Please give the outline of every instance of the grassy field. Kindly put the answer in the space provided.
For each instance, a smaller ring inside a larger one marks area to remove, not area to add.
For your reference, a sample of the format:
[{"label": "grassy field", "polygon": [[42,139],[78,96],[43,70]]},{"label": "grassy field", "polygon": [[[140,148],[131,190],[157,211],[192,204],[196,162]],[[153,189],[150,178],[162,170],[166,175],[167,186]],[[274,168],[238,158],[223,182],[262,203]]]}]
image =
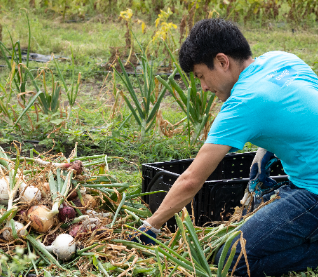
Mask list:
[{"label": "grassy field", "polygon": [[[111,172],[122,182],[128,181],[134,184],[141,184],[141,164],[147,162],[155,162],[194,157],[204,140],[189,146],[187,132],[168,137],[162,135],[156,127],[144,138],[140,139],[140,130],[132,117],[119,131],[118,128],[130,113],[124,101],[115,102],[114,86],[118,91],[125,89],[119,79],[115,81],[113,73],[109,71],[109,64],[114,63],[116,52],[124,61],[128,56],[128,50],[125,43],[126,25],[115,16],[111,20],[105,16],[96,16],[85,22],[69,23],[62,23],[61,19],[29,12],[31,31],[31,53],[66,57],[59,63],[67,84],[71,84],[71,58],[73,50],[76,77],[81,72],[81,85],[70,119],[64,124],[68,106],[67,96],[62,92],[60,109],[56,114],[40,115],[32,108],[29,113],[30,119],[24,116],[20,123],[21,128],[13,127],[2,121],[0,123],[0,144],[8,150],[13,139],[19,141],[22,145],[24,155],[28,155],[30,147],[42,151],[46,151],[54,146],[54,151],[68,153],[73,147],[75,142],[79,142],[79,156],[97,153],[105,153],[112,156],[119,156],[125,159],[109,164]],[[270,20],[260,23],[256,22],[238,23],[250,44],[254,57],[273,50],[281,50],[296,54],[318,73],[318,54],[317,50],[318,32],[318,24],[303,24],[297,25]],[[0,23],[3,27],[2,42],[10,49],[10,32],[13,41],[20,41],[22,48],[26,49],[28,45],[28,30],[27,19],[22,11],[8,11],[1,14]],[[174,125],[186,116],[167,92],[161,104],[162,117]],[[141,24],[133,23],[132,28],[142,45],[147,48],[156,29],[154,22],[146,20],[146,34],[142,33]],[[149,54],[153,55],[156,72],[161,71],[160,65],[167,63],[168,55],[161,46],[149,48]],[[178,28],[172,30],[172,35],[177,43],[173,53],[178,54],[180,32],[179,29],[180,19],[174,18],[174,22]],[[31,62],[29,66],[34,72],[40,68],[46,67],[53,70],[54,66],[52,62],[46,63]],[[10,71],[5,67],[0,67],[0,83],[8,84]],[[10,103],[15,110],[22,112],[15,95]],[[313,270],[305,273],[290,273],[290,276],[316,276]],[[213,112],[214,117],[218,113],[221,103],[217,102]],[[247,144],[244,151],[255,150],[252,145]],[[0,56],[0,65],[5,65],[4,59]],[[138,49],[138,45],[134,41],[134,50]],[[132,76],[131,81],[136,85],[136,81]],[[29,125],[31,120],[35,126]]]}]

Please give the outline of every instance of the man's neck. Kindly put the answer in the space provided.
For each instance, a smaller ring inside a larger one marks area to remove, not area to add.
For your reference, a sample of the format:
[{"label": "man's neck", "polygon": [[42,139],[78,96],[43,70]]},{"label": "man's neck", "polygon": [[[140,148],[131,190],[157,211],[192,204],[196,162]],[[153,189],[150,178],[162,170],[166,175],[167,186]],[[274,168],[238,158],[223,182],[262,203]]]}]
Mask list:
[{"label": "man's neck", "polygon": [[240,73],[245,69],[251,64],[255,61],[252,57],[250,57],[241,64]]}]

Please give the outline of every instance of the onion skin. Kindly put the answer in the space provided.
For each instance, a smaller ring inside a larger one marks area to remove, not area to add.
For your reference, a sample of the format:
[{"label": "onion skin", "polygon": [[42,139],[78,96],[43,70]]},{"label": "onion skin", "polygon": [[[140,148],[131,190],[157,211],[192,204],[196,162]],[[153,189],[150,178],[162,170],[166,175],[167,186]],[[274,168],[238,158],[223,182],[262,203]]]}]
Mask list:
[{"label": "onion skin", "polygon": [[92,209],[93,209],[97,206],[97,202],[93,196],[88,194],[87,194],[83,196],[83,199],[86,207],[87,203],[89,203],[88,207]]},{"label": "onion skin", "polygon": [[72,224],[71,230],[70,228],[69,234],[74,237],[76,237],[79,232],[83,232],[81,230],[82,225],[80,224],[74,224],[73,226]]},{"label": "onion skin", "polygon": [[[70,201],[71,201],[78,197],[78,194],[76,190],[73,189],[69,190],[73,192],[70,194],[69,195],[67,199]],[[82,196],[86,194],[86,189],[87,188],[83,187],[81,189],[80,187],[80,192]]]},{"label": "onion skin", "polygon": [[50,196],[51,193],[49,184],[50,183],[46,182],[44,183],[40,186],[39,187],[39,188],[41,192],[41,196],[42,198],[46,198],[46,197]]},{"label": "onion skin", "polygon": [[29,203],[33,201],[37,201],[37,202],[41,200],[41,194],[40,190],[36,187],[32,186],[28,186],[26,187],[20,188],[20,198],[22,202],[27,202]]},{"label": "onion skin", "polygon": [[70,235],[74,237],[78,236],[78,234],[80,238],[81,237],[84,235],[79,235],[79,233],[86,233],[89,231],[93,231],[97,229],[100,225],[100,220],[97,218],[89,218],[80,224],[74,224],[71,228],[69,232]]},{"label": "onion skin", "polygon": [[71,201],[78,197],[77,191],[75,190],[73,190],[71,194],[68,196],[67,200],[70,201]]},{"label": "onion skin", "polygon": [[[14,221],[16,231],[19,236],[25,236],[27,233],[26,229],[22,229],[24,228],[24,225],[21,223],[17,221]],[[9,222],[5,225],[11,230],[4,230],[2,234],[5,240],[10,241],[14,239],[12,235],[12,228],[10,222]]]},{"label": "onion skin", "polygon": [[54,218],[55,214],[51,213],[53,212],[45,206],[43,205],[35,205],[37,206],[33,206],[28,210],[27,215],[28,218],[31,222],[31,227],[35,230],[41,233],[46,233],[54,224]]},{"label": "onion skin", "polygon": [[[88,209],[92,210],[93,209],[97,206],[97,202],[93,196],[88,194],[86,194],[82,196],[84,202],[84,206]],[[83,207],[83,206],[79,198],[76,198],[73,202],[76,206],[77,207]]]},{"label": "onion skin", "polygon": [[18,211],[18,212],[14,218],[14,220],[16,220],[23,219],[21,220],[26,221],[27,217],[27,210],[22,210]]},{"label": "onion skin", "polygon": [[61,168],[70,169],[74,170],[74,172],[77,176],[78,175],[82,174],[83,170],[84,169],[83,164],[80,160],[77,160],[70,163],[66,163],[60,165]]},{"label": "onion skin", "polygon": [[76,217],[76,213],[74,209],[71,207],[64,205],[63,206],[63,207],[59,209],[59,212],[58,217],[61,222],[68,222],[70,220],[74,219]]},{"label": "onion skin", "polygon": [[84,166],[83,168],[83,163],[79,160],[75,160],[77,161],[73,161],[70,165],[70,169],[73,169],[77,175],[82,174],[83,170]]}]

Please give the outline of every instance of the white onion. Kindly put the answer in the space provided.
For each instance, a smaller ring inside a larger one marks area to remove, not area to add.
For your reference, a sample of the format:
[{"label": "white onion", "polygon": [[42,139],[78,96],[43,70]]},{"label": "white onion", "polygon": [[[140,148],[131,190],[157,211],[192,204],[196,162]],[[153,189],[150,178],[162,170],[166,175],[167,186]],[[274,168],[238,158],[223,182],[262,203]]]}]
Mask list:
[{"label": "white onion", "polygon": [[9,185],[9,177],[5,176],[7,177],[4,177],[0,178],[0,204],[6,205],[7,203],[8,205],[9,193],[8,195],[9,189],[8,191]]},{"label": "white onion", "polygon": [[63,260],[65,261],[70,259],[73,253],[74,254],[76,250],[76,244],[74,239],[71,235],[67,234],[60,234],[54,241],[51,246],[45,246],[45,247],[49,252],[54,253],[57,257],[58,259]]},{"label": "white onion", "polygon": [[[5,240],[9,241],[13,239],[12,232],[12,227],[10,221],[8,221],[5,227],[9,228],[11,230],[5,230],[2,234]],[[15,227],[17,234],[21,236],[25,236],[27,233],[26,229],[24,229],[25,226],[21,223],[17,221],[14,221]]]},{"label": "white onion", "polygon": [[27,187],[21,184],[20,189],[20,198],[22,202],[28,202],[37,201],[41,200],[41,192],[37,187],[31,186],[27,186]]},{"label": "white onion", "polygon": [[[9,180],[10,180],[8,176],[7,176],[0,178],[0,204],[6,205],[7,203],[8,205],[9,195]],[[21,179],[17,179],[17,182],[20,182],[20,187],[25,187],[26,185]],[[14,199],[16,195],[16,190],[13,190],[14,195],[13,196]]]}]

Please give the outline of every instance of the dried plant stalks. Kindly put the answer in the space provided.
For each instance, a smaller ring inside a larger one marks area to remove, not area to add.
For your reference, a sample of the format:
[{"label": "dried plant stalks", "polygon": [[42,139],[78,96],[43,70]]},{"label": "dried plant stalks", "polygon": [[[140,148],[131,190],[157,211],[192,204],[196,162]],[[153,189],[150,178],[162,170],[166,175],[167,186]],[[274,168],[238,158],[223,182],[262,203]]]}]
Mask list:
[{"label": "dried plant stalks", "polygon": [[194,24],[194,20],[196,9],[196,1],[191,8],[189,12],[188,23],[189,32],[191,30]]},{"label": "dried plant stalks", "polygon": [[157,114],[156,121],[160,133],[168,137],[172,137],[173,135],[182,133],[183,131],[182,125],[181,127],[176,127],[178,126],[186,120],[186,118],[185,118],[178,122],[174,124],[171,123],[167,120],[163,119],[162,113],[160,109]]},{"label": "dried plant stalks", "polygon": [[179,43],[181,44],[183,40],[184,36],[186,36],[186,25],[187,15],[184,15],[182,18],[181,22],[180,23],[180,38]]}]

